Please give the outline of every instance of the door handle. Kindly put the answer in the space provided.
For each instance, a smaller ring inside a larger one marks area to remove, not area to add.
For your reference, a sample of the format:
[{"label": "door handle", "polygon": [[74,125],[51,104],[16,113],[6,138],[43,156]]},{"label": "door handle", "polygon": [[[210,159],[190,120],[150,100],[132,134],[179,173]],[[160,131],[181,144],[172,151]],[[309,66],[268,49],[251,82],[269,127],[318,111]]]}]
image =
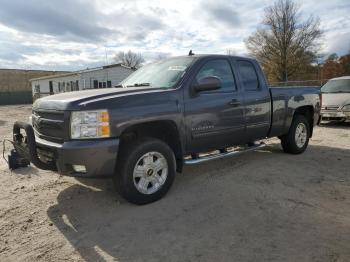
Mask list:
[{"label": "door handle", "polygon": [[231,106],[236,107],[240,105],[241,103],[241,102],[235,99],[232,99],[228,104]]}]

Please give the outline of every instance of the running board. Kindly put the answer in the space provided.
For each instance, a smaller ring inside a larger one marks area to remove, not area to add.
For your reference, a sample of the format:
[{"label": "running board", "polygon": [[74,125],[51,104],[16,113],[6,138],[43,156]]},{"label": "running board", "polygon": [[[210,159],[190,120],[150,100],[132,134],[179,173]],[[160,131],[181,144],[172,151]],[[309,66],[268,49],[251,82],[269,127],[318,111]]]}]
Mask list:
[{"label": "running board", "polygon": [[266,144],[264,143],[259,143],[261,144],[254,145],[242,150],[232,151],[227,152],[223,153],[209,155],[193,159],[187,159],[183,162],[187,165],[193,165],[198,164],[209,161],[213,160],[220,159],[228,157],[235,156],[239,155],[243,153],[256,150],[266,147]]}]

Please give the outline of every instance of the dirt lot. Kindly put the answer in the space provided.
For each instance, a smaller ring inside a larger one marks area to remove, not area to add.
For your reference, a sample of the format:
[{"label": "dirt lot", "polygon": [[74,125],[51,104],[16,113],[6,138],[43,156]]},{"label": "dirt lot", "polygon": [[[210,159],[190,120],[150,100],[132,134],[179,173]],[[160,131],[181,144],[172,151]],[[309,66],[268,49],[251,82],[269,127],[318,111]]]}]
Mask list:
[{"label": "dirt lot", "polygon": [[[250,153],[237,157],[185,168],[184,173],[178,175],[173,187],[163,200],[144,206],[136,206],[128,203],[115,193],[110,180],[78,180],[29,167],[10,172],[4,160],[0,159],[0,261],[56,261],[60,260],[75,261],[328,261],[350,261],[350,124],[327,125],[317,128],[308,150],[304,154],[295,156],[282,153],[278,139],[267,140],[269,146],[262,151]],[[30,113],[30,106],[0,106],[0,139],[10,138],[13,121],[18,119],[26,120]]]}]

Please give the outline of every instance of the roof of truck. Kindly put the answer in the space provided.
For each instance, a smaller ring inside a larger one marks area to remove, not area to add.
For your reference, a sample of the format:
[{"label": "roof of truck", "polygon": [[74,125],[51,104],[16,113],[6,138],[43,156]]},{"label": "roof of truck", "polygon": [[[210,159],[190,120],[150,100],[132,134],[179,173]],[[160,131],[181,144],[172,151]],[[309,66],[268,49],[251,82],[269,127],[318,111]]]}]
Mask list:
[{"label": "roof of truck", "polygon": [[[231,55],[221,54],[196,54],[189,56],[192,57],[212,57],[210,56],[219,57],[227,57],[240,58],[249,59],[253,59],[253,58],[242,56]],[[179,56],[182,57],[186,57],[185,55],[183,56]]]}]

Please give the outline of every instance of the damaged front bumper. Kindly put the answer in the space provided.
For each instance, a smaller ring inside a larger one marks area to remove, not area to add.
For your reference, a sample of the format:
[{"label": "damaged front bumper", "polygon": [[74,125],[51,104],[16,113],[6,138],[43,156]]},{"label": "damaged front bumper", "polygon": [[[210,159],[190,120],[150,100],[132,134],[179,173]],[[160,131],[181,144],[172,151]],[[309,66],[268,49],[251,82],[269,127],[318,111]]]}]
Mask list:
[{"label": "damaged front bumper", "polygon": [[[115,171],[117,156],[119,145],[119,139],[106,139],[67,141],[61,144],[56,143],[44,140],[36,136],[31,125],[23,122],[15,122],[13,130],[13,143],[16,150],[20,155],[28,160],[40,169],[57,171],[63,175],[86,177],[91,177],[112,176]],[[24,130],[25,135],[21,134],[21,130]]]}]

